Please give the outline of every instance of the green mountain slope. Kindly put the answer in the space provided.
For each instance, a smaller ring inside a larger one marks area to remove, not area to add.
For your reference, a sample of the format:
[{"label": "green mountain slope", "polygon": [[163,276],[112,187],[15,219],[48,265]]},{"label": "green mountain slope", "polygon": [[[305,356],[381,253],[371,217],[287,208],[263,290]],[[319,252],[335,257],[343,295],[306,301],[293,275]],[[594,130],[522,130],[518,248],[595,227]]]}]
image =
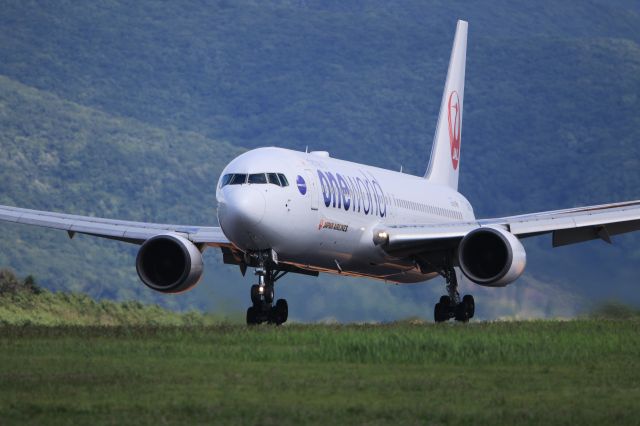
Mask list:
[{"label": "green mountain slope", "polygon": [[[30,88],[4,77],[0,77],[0,180],[2,184],[0,203],[38,209],[54,210],[87,215],[166,223],[215,225],[215,187],[218,175],[224,165],[242,151],[226,143],[209,139],[193,133],[155,128],[131,119],[120,118],[66,101],[47,93]],[[80,291],[105,297],[153,299],[157,296],[138,284],[134,266],[135,246],[80,236],[70,244],[65,233],[1,223],[0,264],[10,265],[22,274],[35,274],[47,288]],[[171,298],[158,298],[165,304],[171,304]],[[192,302],[199,297],[187,296]]]},{"label": "green mountain slope", "polygon": [[[493,1],[481,4],[412,0],[399,4],[382,1],[233,1],[156,3],[113,1],[91,4],[9,0],[0,15],[0,159],[0,203],[129,219],[189,223],[214,223],[214,181],[224,164],[241,150],[266,145],[329,150],[338,157],[421,174],[425,168],[443,85],[456,18],[470,21],[463,140],[461,187],[481,217],[640,198],[640,31],[640,7],[635,1],[529,2]],[[155,298],[136,282],[132,247],[82,237],[70,244],[62,234],[1,225],[0,264],[14,266],[21,274],[34,273],[48,287],[80,290],[109,297]],[[549,294],[550,303],[560,306],[570,291],[586,297],[618,297],[640,303],[636,288],[640,250],[640,236],[622,236],[613,248],[598,242],[551,251],[548,239],[527,241],[530,277],[515,285],[557,287],[558,294]],[[320,314],[341,319],[394,319],[403,312],[429,315],[430,299],[443,290],[440,285],[399,289],[323,276],[324,290],[294,276],[283,281],[282,289],[300,304],[300,317],[318,320]],[[160,298],[168,305],[241,309],[247,302],[248,281],[210,252],[204,288],[177,298]],[[489,303],[500,294],[469,287]]]},{"label": "green mountain slope", "polygon": [[[94,5],[9,2],[3,17],[0,73],[80,103],[163,127],[171,126],[229,140],[246,148],[267,145],[326,148],[345,159],[363,159],[388,167],[423,172],[435,122],[455,21],[459,16],[470,20],[467,107],[465,114],[465,147],[494,151],[510,144],[519,155],[534,142],[548,154],[556,144],[577,143],[591,150],[600,143],[593,130],[609,123],[616,140],[630,132],[607,120],[610,103],[618,95],[632,96],[616,117],[634,127],[638,103],[628,89],[638,88],[638,11],[634,1],[617,4],[594,0],[570,6],[546,0],[533,6],[502,1],[483,5],[461,5],[412,1],[393,6],[381,1],[349,2],[214,2],[207,5],[186,1],[157,5],[144,2],[135,7],[121,0]],[[467,182],[475,182],[474,168],[465,152]],[[594,138],[590,141],[571,127],[579,127]],[[578,156],[569,151],[566,160],[576,160]]]}]

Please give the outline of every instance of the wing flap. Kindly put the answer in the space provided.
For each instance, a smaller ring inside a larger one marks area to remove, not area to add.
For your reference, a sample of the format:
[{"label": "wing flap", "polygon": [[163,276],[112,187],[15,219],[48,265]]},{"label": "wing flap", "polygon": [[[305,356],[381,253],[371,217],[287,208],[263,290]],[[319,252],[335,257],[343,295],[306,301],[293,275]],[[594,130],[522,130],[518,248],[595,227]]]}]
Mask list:
[{"label": "wing flap", "polygon": [[[561,211],[544,212],[522,216],[507,217],[495,220],[494,223],[505,223],[513,234],[522,237],[557,231],[581,228],[598,227],[628,222],[640,219],[640,202],[613,204],[572,209]],[[636,230],[632,227],[627,231],[617,233],[630,232]],[[629,228],[622,226],[621,230]]]},{"label": "wing flap", "polygon": [[558,247],[597,239],[601,239],[607,243],[611,243],[611,236],[640,230],[640,220],[633,220],[622,222],[567,229],[562,229],[553,231],[553,236],[552,241],[553,247]]}]

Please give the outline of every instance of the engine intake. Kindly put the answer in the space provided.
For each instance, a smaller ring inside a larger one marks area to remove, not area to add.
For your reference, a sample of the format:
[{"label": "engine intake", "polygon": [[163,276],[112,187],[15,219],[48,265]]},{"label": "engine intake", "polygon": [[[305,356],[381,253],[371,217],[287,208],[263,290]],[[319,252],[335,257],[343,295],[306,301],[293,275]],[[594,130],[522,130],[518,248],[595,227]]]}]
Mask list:
[{"label": "engine intake", "polygon": [[470,280],[479,285],[491,287],[503,287],[516,280],[524,271],[526,264],[526,252],[519,239],[509,232],[499,228],[483,227],[469,232],[461,241],[458,248],[458,258],[461,270]]},{"label": "engine intake", "polygon": [[202,277],[203,269],[202,253],[193,243],[181,236],[172,234],[162,234],[153,237],[144,242],[139,250],[136,261],[137,272],[143,283],[152,289],[164,293],[177,293],[186,291],[194,287]]}]

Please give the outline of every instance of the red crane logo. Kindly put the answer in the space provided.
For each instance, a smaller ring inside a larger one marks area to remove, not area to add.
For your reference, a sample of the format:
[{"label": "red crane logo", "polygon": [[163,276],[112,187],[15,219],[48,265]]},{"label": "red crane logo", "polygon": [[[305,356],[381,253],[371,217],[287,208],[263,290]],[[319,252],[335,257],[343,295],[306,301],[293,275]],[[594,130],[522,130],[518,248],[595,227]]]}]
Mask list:
[{"label": "red crane logo", "polygon": [[448,101],[448,124],[450,141],[452,165],[455,171],[458,167],[460,156],[461,130],[461,111],[459,99],[457,91],[451,91]]}]

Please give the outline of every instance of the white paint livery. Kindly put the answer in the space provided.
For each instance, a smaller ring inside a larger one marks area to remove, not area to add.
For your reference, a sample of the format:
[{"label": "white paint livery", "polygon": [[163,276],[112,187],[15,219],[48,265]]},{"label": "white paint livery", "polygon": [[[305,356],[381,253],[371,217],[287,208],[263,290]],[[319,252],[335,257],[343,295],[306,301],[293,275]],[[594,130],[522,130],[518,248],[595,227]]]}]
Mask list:
[{"label": "white paint livery", "polygon": [[306,153],[273,147],[251,150],[234,159],[223,170],[216,191],[220,228],[132,222],[0,206],[0,220],[64,230],[71,236],[80,233],[142,245],[136,263],[141,280],[152,289],[167,293],[186,291],[199,281],[203,269],[201,253],[207,246],[221,248],[225,263],[237,264],[244,275],[248,267],[255,268],[259,283],[251,287],[252,306],[247,310],[247,323],[252,324],[268,321],[279,325],[287,320],[288,308],[285,300],[274,301],[274,283],[288,272],[316,275],[321,272],[378,279],[393,283],[416,283],[442,275],[447,283],[447,293],[434,308],[434,319],[439,322],[451,318],[465,322],[474,315],[475,305],[472,296],[458,297],[456,267],[472,281],[483,286],[506,286],[524,273],[526,253],[519,239],[549,233],[553,233],[553,245],[557,246],[598,239],[611,243],[611,236],[640,229],[640,201],[568,209],[508,217],[477,220],[469,201],[457,191],[460,166],[467,32],[467,22],[459,21],[457,27],[428,168],[424,178],[331,158],[325,151]]}]

